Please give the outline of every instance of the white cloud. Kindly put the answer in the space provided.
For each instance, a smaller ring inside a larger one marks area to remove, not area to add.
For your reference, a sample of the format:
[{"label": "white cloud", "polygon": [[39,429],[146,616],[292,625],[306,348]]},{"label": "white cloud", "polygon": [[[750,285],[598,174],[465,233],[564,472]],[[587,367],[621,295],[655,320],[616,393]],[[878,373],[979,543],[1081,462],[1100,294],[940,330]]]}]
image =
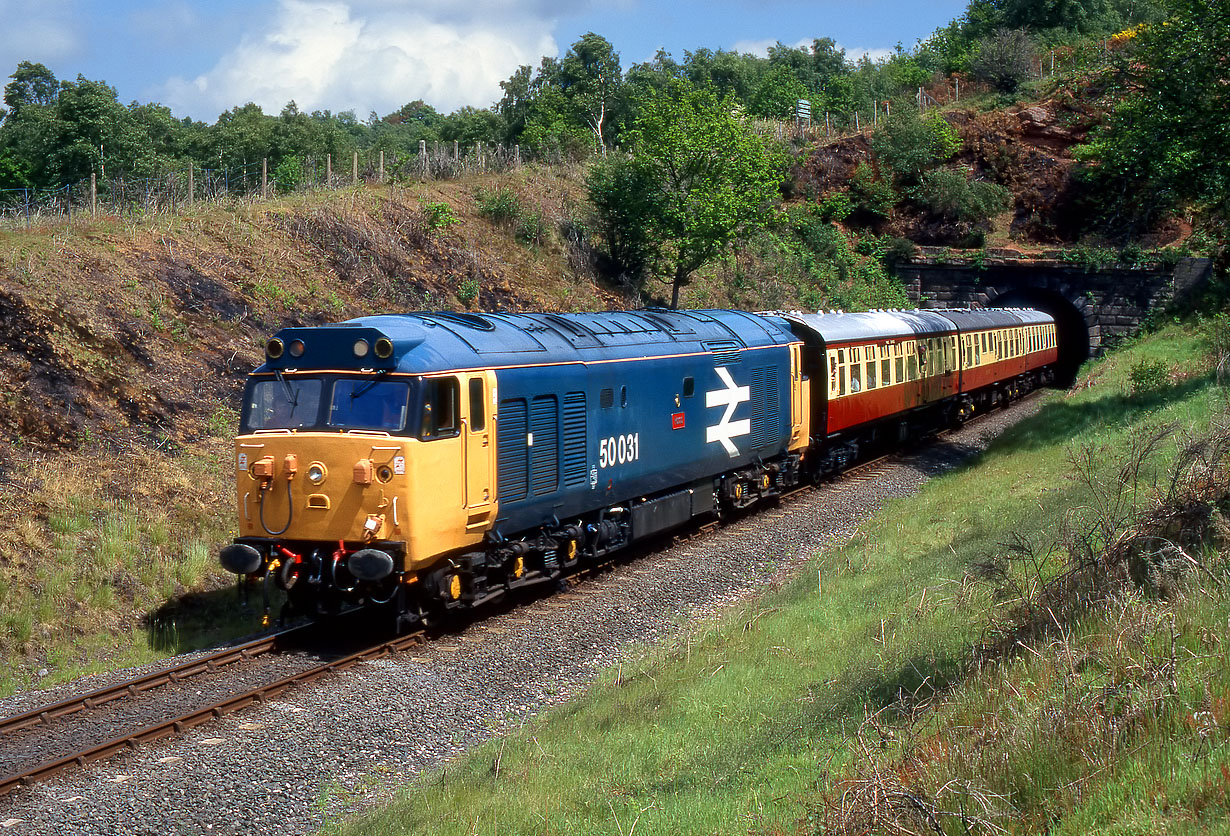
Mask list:
[{"label": "white cloud", "polygon": [[84,43],[77,3],[72,0],[0,0],[0,66],[0,72],[6,75],[12,72],[20,61],[30,61],[48,64],[52,72],[56,71],[55,63],[75,55]]},{"label": "white cloud", "polygon": [[[542,55],[555,55],[558,49],[550,34],[550,20],[519,13],[507,2],[481,2],[471,6],[473,16],[462,18],[454,5],[446,18],[433,12],[437,4],[388,2],[384,0],[350,3],[339,0],[279,0],[277,13],[263,34],[247,36],[209,71],[192,79],[172,78],[164,87],[160,97],[177,112],[209,119],[224,110],[253,100],[268,112],[277,112],[293,98],[301,110],[353,110],[363,119],[371,109],[384,114],[418,98],[445,112],[467,104],[485,108],[501,96],[499,84],[521,64],[537,64]],[[542,1],[535,8],[547,12]]]}]

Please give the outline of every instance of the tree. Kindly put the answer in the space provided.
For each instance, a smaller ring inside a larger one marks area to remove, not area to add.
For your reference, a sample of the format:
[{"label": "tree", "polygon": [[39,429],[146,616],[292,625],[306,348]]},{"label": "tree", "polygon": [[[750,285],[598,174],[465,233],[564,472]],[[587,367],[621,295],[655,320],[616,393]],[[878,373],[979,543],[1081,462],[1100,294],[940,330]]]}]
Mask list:
[{"label": "tree", "polygon": [[751,112],[755,115],[767,118],[786,119],[793,117],[799,100],[810,98],[810,92],[787,66],[777,66],[763,76],[750,102]]},{"label": "tree", "polygon": [[11,77],[12,81],[4,88],[4,101],[15,115],[26,105],[47,107],[55,104],[59,93],[60,84],[53,73],[44,64],[21,61]]},{"label": "tree", "polygon": [[1187,203],[1230,220],[1230,81],[1230,5],[1199,0],[1165,0],[1168,17],[1163,23],[1143,26],[1135,39],[1139,46],[1124,56],[1121,71],[1125,95],[1113,108],[1105,124],[1079,152],[1104,219],[1129,232],[1147,228],[1163,214]]},{"label": "tree", "polygon": [[612,115],[617,112],[619,92],[623,82],[619,57],[608,40],[590,31],[575,42],[560,63],[557,77],[559,88],[569,100],[578,119],[593,132],[598,148],[605,154],[606,147],[604,129]]},{"label": "tree", "polygon": [[650,183],[656,196],[635,222],[644,226],[640,233],[652,241],[657,270],[668,278],[672,286],[672,307],[678,307],[680,290],[688,284],[694,272],[726,249],[741,235],[768,223],[780,188],[786,155],[750,130],[745,120],[736,114],[732,98],[719,99],[712,92],[678,79],[639,104],[639,114],[627,137],[632,151],[630,181],[639,189]]},{"label": "tree", "polygon": [[650,168],[633,164],[629,156],[618,153],[593,161],[586,178],[587,192],[599,218],[613,268],[622,284],[635,289],[642,288],[646,273],[655,261],[658,251],[651,233],[651,219],[656,209],[661,192]]}]

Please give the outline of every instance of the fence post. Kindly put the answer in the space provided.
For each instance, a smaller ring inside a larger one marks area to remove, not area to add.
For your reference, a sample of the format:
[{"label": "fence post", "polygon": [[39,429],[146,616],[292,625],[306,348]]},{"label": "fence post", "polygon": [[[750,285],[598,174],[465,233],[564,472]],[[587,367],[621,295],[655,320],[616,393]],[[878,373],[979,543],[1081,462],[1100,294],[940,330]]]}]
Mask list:
[{"label": "fence post", "polygon": [[173,171],[168,172],[168,212],[173,214],[175,210],[175,175]]},{"label": "fence post", "polygon": [[429,170],[429,160],[427,156],[426,145],[426,141],[421,139],[419,145],[419,162],[424,180],[428,176]]},{"label": "fence post", "polygon": [[358,182],[358,152],[354,150],[352,160],[352,186],[357,186]]},{"label": "fence post", "polygon": [[30,226],[30,211],[29,192],[28,187],[23,187],[23,194],[25,218],[27,230]]},{"label": "fence post", "polygon": [[267,158],[262,158],[262,199],[267,199],[268,195],[268,181],[267,162]]},{"label": "fence post", "polygon": [[190,161],[188,169],[188,203],[189,207],[194,206],[194,165]]},{"label": "fence post", "polygon": [[955,89],[956,93],[955,97],[955,101],[958,102],[960,101],[960,80],[959,76],[955,76]]},{"label": "fence post", "polygon": [[521,167],[521,160],[520,145],[517,143],[514,147],[514,165],[517,170]]},{"label": "fence post", "polygon": [[481,141],[477,141],[475,147],[476,163],[476,167],[479,171],[483,171],[482,158],[482,145]]},{"label": "fence post", "polygon": [[326,155],[326,179],[325,188],[332,188],[332,176],[331,153]]},{"label": "fence post", "polygon": [[92,218],[96,218],[97,189],[96,182],[96,173],[91,171],[90,180],[90,194],[91,216]]},{"label": "fence post", "polygon": [[379,182],[382,183],[384,182],[384,152],[382,149],[379,153]]},{"label": "fence post", "polygon": [[857,111],[854,112],[854,118],[856,133],[860,132],[861,128],[860,129],[859,119]]},{"label": "fence post", "polygon": [[459,141],[454,139],[453,158],[454,162],[457,162],[459,159]]}]

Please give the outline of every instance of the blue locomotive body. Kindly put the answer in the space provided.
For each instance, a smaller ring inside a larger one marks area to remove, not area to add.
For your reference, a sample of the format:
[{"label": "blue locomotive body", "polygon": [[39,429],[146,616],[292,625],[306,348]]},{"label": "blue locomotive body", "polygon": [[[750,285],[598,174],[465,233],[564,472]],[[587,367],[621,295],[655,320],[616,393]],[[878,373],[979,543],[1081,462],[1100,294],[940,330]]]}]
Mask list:
[{"label": "blue locomotive body", "polygon": [[[788,411],[780,407],[791,402],[789,345],[797,342],[790,333],[763,319],[733,312],[655,313],[569,315],[513,315],[485,317],[547,344],[531,365],[524,354],[495,358],[498,387],[497,496],[500,506],[495,528],[498,537],[685,487],[696,491],[691,506],[695,513],[714,510],[712,478],[783,454],[792,438]],[[646,521],[632,527],[634,536],[665,521]]]}]

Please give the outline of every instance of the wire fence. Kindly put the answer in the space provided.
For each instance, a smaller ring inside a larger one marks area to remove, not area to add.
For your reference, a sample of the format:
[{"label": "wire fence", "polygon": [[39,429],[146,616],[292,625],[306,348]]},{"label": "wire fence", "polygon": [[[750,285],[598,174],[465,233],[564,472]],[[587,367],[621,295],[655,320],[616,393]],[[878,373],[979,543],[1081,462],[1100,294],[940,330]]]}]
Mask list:
[{"label": "wire fence", "polygon": [[[517,169],[524,163],[520,146],[422,141],[417,153],[398,153],[379,150],[357,151],[339,161],[331,155],[285,158],[274,168],[266,159],[220,170],[189,166],[152,176],[97,177],[54,188],[0,189],[0,225],[12,227],[31,226],[54,220],[71,224],[76,220],[104,216],[132,217],[173,212],[201,202],[223,203],[258,200],[299,191],[340,188],[395,181],[450,179],[473,173],[499,173]],[[563,160],[563,153],[549,149],[533,157],[546,162]]]}]

